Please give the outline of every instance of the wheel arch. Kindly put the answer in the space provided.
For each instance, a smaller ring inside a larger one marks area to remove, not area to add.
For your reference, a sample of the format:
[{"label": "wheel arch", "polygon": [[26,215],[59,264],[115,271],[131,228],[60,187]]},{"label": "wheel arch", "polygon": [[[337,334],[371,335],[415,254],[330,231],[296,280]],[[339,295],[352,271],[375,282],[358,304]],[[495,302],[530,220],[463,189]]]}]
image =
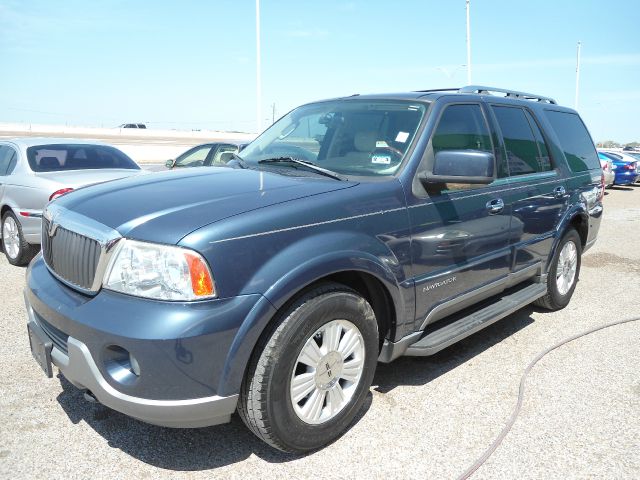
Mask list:
[{"label": "wheel arch", "polygon": [[[263,301],[258,304],[247,318],[235,337],[225,364],[218,388],[219,394],[233,394],[238,393],[252,354],[260,344],[260,339],[271,332],[270,328],[278,319],[279,314],[306,292],[323,283],[329,282],[340,283],[362,295],[371,305],[378,321],[380,349],[386,337],[395,335],[399,314],[404,308],[400,286],[392,280],[393,275],[375,260],[361,256],[356,258],[353,251],[348,255],[337,256],[330,262],[325,256],[317,257],[310,264],[302,266],[266,292],[263,297]],[[316,269],[319,264],[325,265],[323,271]],[[297,288],[289,288],[294,284]]]}]

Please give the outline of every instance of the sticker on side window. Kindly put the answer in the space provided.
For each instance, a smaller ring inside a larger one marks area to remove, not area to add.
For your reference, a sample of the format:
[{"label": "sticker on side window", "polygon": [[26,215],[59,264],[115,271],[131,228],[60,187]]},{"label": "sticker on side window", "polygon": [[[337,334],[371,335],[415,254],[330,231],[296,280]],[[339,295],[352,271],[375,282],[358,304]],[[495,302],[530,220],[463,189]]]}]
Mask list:
[{"label": "sticker on side window", "polygon": [[372,156],[371,161],[372,163],[377,164],[382,164],[389,165],[391,162],[391,157],[388,155],[377,155],[377,154]]}]

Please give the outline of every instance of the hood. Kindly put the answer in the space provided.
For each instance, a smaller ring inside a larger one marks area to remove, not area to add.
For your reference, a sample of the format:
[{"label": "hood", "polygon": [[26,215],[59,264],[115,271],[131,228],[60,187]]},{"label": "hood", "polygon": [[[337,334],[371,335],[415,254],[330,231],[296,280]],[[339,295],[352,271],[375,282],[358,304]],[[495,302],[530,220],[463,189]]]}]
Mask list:
[{"label": "hood", "polygon": [[238,214],[280,203],[309,196],[351,187],[357,183],[312,177],[295,177],[262,171],[216,167],[205,167],[167,171],[133,177],[74,191],[54,201],[59,205],[91,218],[118,231],[121,235],[131,238],[169,244],[175,244],[186,235],[204,226]]},{"label": "hood", "polygon": [[82,170],[57,171],[49,172],[39,172],[35,174],[38,178],[43,179],[57,183],[64,187],[68,187],[76,189],[81,187],[109,181],[126,177],[138,175],[147,172],[143,170],[127,169],[86,169]]}]

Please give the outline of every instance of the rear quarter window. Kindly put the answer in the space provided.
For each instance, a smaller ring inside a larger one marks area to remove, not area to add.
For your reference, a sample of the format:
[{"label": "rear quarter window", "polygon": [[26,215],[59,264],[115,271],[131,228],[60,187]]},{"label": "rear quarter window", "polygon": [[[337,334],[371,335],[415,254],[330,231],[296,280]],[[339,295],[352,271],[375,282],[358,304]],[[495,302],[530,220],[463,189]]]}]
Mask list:
[{"label": "rear quarter window", "polygon": [[600,164],[596,150],[592,140],[584,124],[579,116],[575,113],[546,110],[545,114],[556,134],[570,169],[574,172],[581,172],[593,169],[601,169]]}]

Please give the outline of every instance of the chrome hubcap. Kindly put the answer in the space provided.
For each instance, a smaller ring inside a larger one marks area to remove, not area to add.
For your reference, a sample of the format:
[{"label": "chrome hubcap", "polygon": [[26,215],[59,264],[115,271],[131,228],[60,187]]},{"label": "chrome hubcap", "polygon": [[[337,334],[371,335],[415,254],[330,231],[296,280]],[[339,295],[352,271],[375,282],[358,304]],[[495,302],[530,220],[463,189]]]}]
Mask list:
[{"label": "chrome hubcap", "polygon": [[556,284],[558,291],[561,295],[566,295],[571,288],[575,280],[578,258],[576,245],[570,241],[564,245],[559,255],[556,273]]},{"label": "chrome hubcap", "polygon": [[349,404],[356,390],[363,372],[365,356],[364,340],[360,331],[354,324],[346,320],[334,320],[322,326],[306,341],[295,363],[291,377],[290,396],[294,411],[301,420],[309,424],[321,424],[333,418]]},{"label": "chrome hubcap", "polygon": [[6,219],[3,225],[2,234],[4,248],[5,252],[10,258],[15,259],[19,255],[20,241],[18,227],[14,219],[9,216]]}]

